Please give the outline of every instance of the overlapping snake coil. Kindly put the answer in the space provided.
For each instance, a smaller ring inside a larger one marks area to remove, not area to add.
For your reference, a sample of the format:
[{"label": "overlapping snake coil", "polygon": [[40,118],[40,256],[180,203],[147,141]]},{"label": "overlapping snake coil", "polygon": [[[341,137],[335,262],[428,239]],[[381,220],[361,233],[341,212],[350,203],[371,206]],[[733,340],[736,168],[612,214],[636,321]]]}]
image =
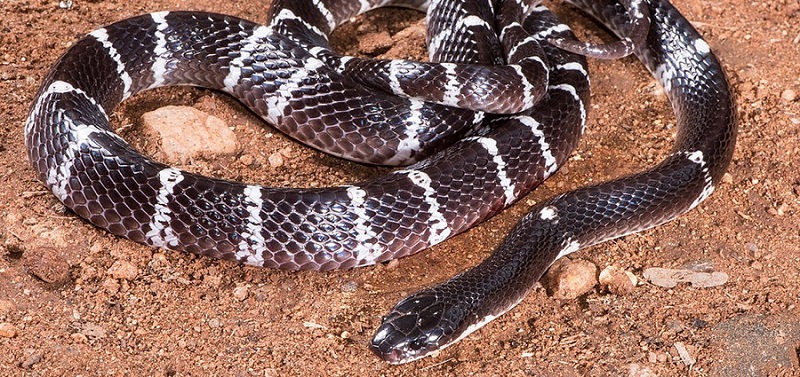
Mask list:
[{"label": "overlapping snake coil", "polygon": [[[539,3],[465,1],[279,0],[272,5],[268,27],[230,16],[198,12],[162,12],[126,19],[97,30],[72,45],[46,76],[24,127],[29,159],[42,182],[74,213],[102,229],[140,243],[273,268],[326,270],[368,265],[410,255],[464,231],[509,206],[555,172],[566,159],[584,130],[590,94],[585,59],[551,44],[595,56],[611,50],[575,42],[570,30]],[[633,51],[666,89],[677,117],[678,129],[674,149],[666,160],[645,172],[569,192],[536,205],[488,260],[447,282],[405,298],[385,318],[370,345],[374,352],[391,363],[411,361],[451,344],[517,304],[556,258],[594,244],[661,224],[693,208],[712,193],[731,159],[736,131],[735,104],[723,70],[706,42],[666,0],[626,0],[624,6],[608,0],[571,0],[620,35],[624,51]],[[176,169],[142,156],[115,133],[107,115],[122,101],[139,91],[167,85],[192,85],[221,90],[234,96],[275,127],[313,147],[348,159],[372,164],[411,165],[379,178],[340,187],[317,189],[272,188],[205,177]],[[328,45],[328,34],[343,21],[375,7],[388,5],[427,9],[431,63],[396,60],[376,61],[338,55]]]}]

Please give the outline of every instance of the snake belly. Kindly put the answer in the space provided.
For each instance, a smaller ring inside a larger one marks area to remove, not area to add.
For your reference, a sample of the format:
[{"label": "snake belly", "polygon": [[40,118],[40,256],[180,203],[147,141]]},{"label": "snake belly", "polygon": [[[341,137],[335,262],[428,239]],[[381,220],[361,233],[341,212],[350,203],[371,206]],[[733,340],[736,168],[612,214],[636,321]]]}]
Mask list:
[{"label": "snake belly", "polygon": [[[685,18],[666,0],[643,0],[650,12],[650,29],[644,44],[634,47],[634,52],[665,89],[677,119],[677,132],[672,153],[659,164],[646,171],[566,193],[539,203],[517,224],[487,260],[444,283],[419,291],[400,301],[383,320],[372,341],[371,348],[379,357],[391,363],[403,363],[418,359],[451,345],[510,309],[521,301],[551,264],[561,257],[595,244],[653,227],[673,219],[695,207],[712,193],[722,177],[732,157],[737,129],[737,118],[734,97],[723,68],[706,43]],[[630,33],[632,26],[623,6],[612,0],[568,0],[589,13],[623,38]],[[531,30],[541,21],[532,18],[525,26]]]}]

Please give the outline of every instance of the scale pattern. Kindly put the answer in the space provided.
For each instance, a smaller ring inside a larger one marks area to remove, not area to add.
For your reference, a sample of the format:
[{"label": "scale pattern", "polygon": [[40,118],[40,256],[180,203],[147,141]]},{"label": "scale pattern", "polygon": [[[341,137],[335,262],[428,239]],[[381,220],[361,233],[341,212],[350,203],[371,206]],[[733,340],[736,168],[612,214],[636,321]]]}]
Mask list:
[{"label": "scale pattern", "polygon": [[[572,191],[539,203],[516,225],[490,257],[478,265],[439,285],[419,291],[400,301],[383,320],[371,343],[372,350],[389,363],[403,363],[421,358],[456,342],[518,304],[555,260],[585,247],[653,227],[673,219],[695,207],[712,193],[725,172],[734,150],[737,121],[734,97],[722,67],[706,43],[684,17],[667,0],[645,0],[651,19],[645,43],[634,46],[634,52],[667,91],[677,118],[678,129],[672,153],[658,165],[640,173]],[[595,17],[624,39],[641,24],[633,23],[624,6],[610,0],[569,0]],[[535,17],[525,26],[536,31],[543,19]],[[548,57],[559,53],[548,50]]]},{"label": "scale pattern", "polygon": [[[291,270],[327,270],[368,265],[412,254],[466,230],[508,206],[552,174],[573,149],[584,126],[588,91],[583,60],[560,68],[575,74],[574,82],[549,86],[545,98],[523,113],[502,117],[385,94],[342,75],[333,55],[325,55],[327,34],[340,22],[373,7],[390,4],[427,8],[426,4],[349,1],[330,6],[326,1],[277,1],[273,6],[268,27],[228,16],[196,12],[162,12],[127,19],[97,30],[78,42],[53,66],[33,105],[25,129],[29,158],[42,180],[65,205],[85,220],[114,234],[151,246],[190,252],[249,264]],[[196,85],[229,92],[288,135],[330,153],[370,163],[400,163],[431,155],[417,163],[377,179],[338,187],[319,189],[272,188],[205,177],[176,169],[144,157],[114,133],[107,116],[119,102],[140,91],[164,85]],[[506,39],[482,44],[531,53],[543,51],[514,18],[523,15],[525,5],[509,1]],[[501,52],[478,52],[477,58],[461,47],[458,58],[468,63],[491,64]],[[446,66],[447,81],[465,81],[456,67]],[[439,18],[455,9],[444,3],[430,9]],[[480,9],[455,10],[467,19]],[[519,52],[514,59],[520,63],[530,57]],[[475,22],[467,21],[469,27],[455,28],[474,31]],[[444,55],[452,47],[441,43]],[[535,56],[533,63],[545,63]]]}]

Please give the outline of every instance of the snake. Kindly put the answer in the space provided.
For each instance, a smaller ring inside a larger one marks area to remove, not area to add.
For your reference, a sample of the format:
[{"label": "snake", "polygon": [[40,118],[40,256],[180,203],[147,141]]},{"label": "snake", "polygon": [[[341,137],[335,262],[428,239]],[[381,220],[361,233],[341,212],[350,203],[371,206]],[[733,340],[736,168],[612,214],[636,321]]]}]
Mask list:
[{"label": "snake", "polygon": [[[40,180],[71,212],[108,233],[153,247],[183,251],[247,264],[286,270],[329,270],[372,265],[415,253],[459,234],[510,206],[554,173],[568,158],[586,128],[590,84],[584,54],[601,55],[577,41],[570,29],[538,2],[493,1],[473,10],[470,1],[372,0],[274,1],[266,26],[231,16],[203,12],[163,11],[125,19],[96,30],[76,42],[50,69],[33,101],[24,129],[28,158]],[[664,223],[693,208],[712,193],[730,161],[735,143],[736,123],[735,105],[725,73],[707,43],[667,0],[593,1],[569,0],[616,32],[624,42],[621,46],[637,55],[665,88],[677,117],[678,129],[672,153],[661,164],[641,173],[566,193],[534,206],[486,261],[444,283],[402,299],[384,318],[368,347],[387,363],[407,363],[446,348],[518,304],[554,260],[588,246]],[[212,178],[168,166],[139,153],[115,132],[108,116],[118,104],[140,91],[170,85],[200,86],[229,93],[270,124],[310,147],[357,162],[403,166],[385,175],[361,182],[328,188],[276,188]],[[402,60],[372,61],[336,53],[327,39],[336,26],[363,12],[382,6],[399,6],[427,11],[430,63]],[[648,30],[641,38],[635,37],[644,24]]]},{"label": "snake", "polygon": [[[456,342],[517,305],[555,260],[590,246],[663,224],[690,210],[709,197],[722,178],[733,155],[738,122],[733,92],[724,70],[708,44],[685,18],[666,0],[643,0],[650,19],[643,43],[633,46],[633,51],[666,91],[677,119],[677,128],[673,149],[667,158],[648,170],[575,190],[538,203],[514,227],[489,257],[476,266],[443,283],[414,293],[399,302],[384,319],[371,342],[372,351],[391,363],[404,363],[432,354]],[[635,24],[622,4],[609,0],[568,0],[623,38],[630,35]],[[568,44],[570,49],[591,52],[580,43]]]}]

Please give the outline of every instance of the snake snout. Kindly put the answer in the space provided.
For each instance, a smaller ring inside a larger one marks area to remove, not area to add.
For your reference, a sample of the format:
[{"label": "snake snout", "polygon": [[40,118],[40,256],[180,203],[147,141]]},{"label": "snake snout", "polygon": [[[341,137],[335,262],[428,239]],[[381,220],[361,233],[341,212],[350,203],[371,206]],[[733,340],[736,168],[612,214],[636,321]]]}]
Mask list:
[{"label": "snake snout", "polygon": [[400,315],[394,312],[388,316],[384,318],[384,322],[377,330],[370,344],[370,348],[374,353],[387,362],[394,364],[406,363],[423,357],[439,349],[444,331],[439,327],[435,326],[420,327],[421,322],[429,322],[427,318],[421,317],[419,313]]},{"label": "snake snout", "polygon": [[385,361],[394,364],[406,363],[424,357],[449,345],[456,334],[463,316],[456,314],[464,312],[453,306],[441,301],[441,298],[430,292],[422,291],[407,298],[396,305],[377,330],[371,342],[370,349]]}]

